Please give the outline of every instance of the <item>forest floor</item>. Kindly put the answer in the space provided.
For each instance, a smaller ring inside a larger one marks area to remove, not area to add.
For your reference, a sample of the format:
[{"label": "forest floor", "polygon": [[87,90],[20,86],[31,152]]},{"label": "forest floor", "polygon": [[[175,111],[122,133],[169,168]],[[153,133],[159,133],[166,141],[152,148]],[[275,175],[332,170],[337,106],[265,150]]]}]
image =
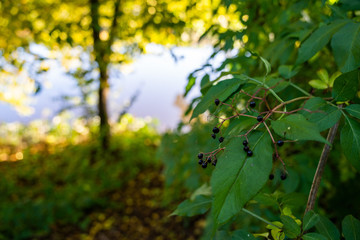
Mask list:
[{"label": "forest floor", "polygon": [[119,191],[110,193],[108,197],[117,202],[122,206],[117,210],[96,211],[89,214],[90,223],[88,229],[85,231],[73,226],[65,226],[57,225],[53,226],[50,235],[40,239],[59,240],[137,240],[169,240],[173,239],[180,240],[184,239],[188,240],[199,239],[202,233],[205,224],[205,220],[201,218],[184,218],[177,216],[169,217],[173,209],[161,206],[164,180],[159,169],[155,169],[147,168],[139,173],[136,178],[131,180]]}]

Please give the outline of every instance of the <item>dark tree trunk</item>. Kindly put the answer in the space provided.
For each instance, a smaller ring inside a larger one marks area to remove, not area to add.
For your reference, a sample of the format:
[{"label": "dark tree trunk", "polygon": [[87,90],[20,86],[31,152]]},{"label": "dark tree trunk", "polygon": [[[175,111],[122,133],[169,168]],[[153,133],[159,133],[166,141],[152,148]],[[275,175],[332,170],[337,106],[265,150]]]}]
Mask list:
[{"label": "dark tree trunk", "polygon": [[109,92],[108,76],[109,54],[107,44],[110,44],[101,41],[100,36],[99,13],[99,0],[90,0],[91,8],[91,12],[93,36],[93,49],[95,57],[95,61],[97,62],[100,74],[98,94],[98,112],[100,119],[99,135],[101,144],[103,149],[107,149],[109,145],[110,139],[110,128],[108,118],[107,106],[108,90]]},{"label": "dark tree trunk", "polygon": [[107,66],[105,66],[104,69],[100,69],[100,84],[98,92],[99,101],[98,104],[98,109],[100,120],[100,129],[99,127],[100,138],[101,144],[104,149],[107,149],[109,145],[110,137],[110,128],[108,120],[107,103],[109,88],[108,81]]}]

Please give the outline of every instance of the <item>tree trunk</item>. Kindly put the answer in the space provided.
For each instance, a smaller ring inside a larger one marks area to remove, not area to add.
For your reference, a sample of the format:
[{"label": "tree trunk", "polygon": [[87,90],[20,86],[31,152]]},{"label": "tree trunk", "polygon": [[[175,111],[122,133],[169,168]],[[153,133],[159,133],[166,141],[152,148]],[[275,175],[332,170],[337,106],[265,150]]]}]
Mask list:
[{"label": "tree trunk", "polygon": [[99,132],[100,142],[103,149],[107,149],[109,145],[110,139],[110,128],[108,119],[107,106],[107,101],[109,88],[108,79],[108,73],[109,57],[107,49],[104,42],[101,41],[100,36],[99,13],[99,0],[90,0],[91,8],[91,14],[92,22],[91,26],[93,31],[93,49],[95,57],[95,61],[97,62],[100,74],[99,81],[98,98],[98,112],[100,119],[100,123]]},{"label": "tree trunk", "polygon": [[98,94],[99,101],[98,104],[98,109],[100,120],[100,129],[99,127],[100,138],[101,144],[104,149],[107,149],[109,145],[110,137],[110,128],[108,120],[107,103],[109,88],[108,80],[107,67],[107,63],[105,67],[104,65],[104,69],[100,69],[100,80]]}]

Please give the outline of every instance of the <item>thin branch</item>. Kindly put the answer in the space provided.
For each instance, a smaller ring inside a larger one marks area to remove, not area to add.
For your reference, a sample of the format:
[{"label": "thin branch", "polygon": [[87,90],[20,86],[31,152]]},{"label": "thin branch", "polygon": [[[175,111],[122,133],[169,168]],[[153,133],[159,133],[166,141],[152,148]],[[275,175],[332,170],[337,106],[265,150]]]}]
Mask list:
[{"label": "thin branch", "polygon": [[298,86],[295,84],[291,82],[289,82],[289,85],[293,87],[302,93],[307,96],[311,96],[311,94],[310,94],[303,89]]},{"label": "thin branch", "polygon": [[120,0],[117,0],[114,5],[114,15],[112,23],[110,30],[108,44],[108,50],[109,52],[114,41],[115,35],[117,28],[117,19],[119,15],[120,17]]},{"label": "thin branch", "polygon": [[241,209],[241,210],[246,213],[268,224],[269,225],[270,225],[279,229],[282,229],[278,226],[277,226],[274,224],[265,219],[254,213],[244,208]]},{"label": "thin branch", "polygon": [[[317,167],[316,173],[315,173],[310,192],[308,198],[307,206],[306,207],[305,214],[309,211],[313,209],[315,204],[317,195],[318,189],[319,188],[322,176],[331,148],[328,144],[325,144]],[[331,144],[332,144],[336,135],[339,126],[339,122],[337,122],[329,131],[327,138],[327,141]]]}]

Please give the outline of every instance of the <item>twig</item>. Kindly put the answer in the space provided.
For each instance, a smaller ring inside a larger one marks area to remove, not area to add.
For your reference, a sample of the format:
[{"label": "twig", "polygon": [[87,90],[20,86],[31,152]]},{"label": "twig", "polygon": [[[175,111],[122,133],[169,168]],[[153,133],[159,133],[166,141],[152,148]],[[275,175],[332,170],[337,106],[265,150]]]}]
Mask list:
[{"label": "twig", "polygon": [[[318,164],[316,172],[313,179],[312,185],[310,191],[306,208],[305,213],[305,214],[309,211],[313,209],[316,201],[317,192],[320,185],[321,180],[322,176],[331,148],[328,144],[325,144]],[[332,144],[336,135],[338,129],[339,123],[338,121],[329,131],[327,138],[327,141],[331,144]]]},{"label": "twig", "polygon": [[246,213],[258,219],[259,220],[264,222],[268,224],[269,225],[270,225],[279,229],[282,229],[278,226],[277,226],[271,222],[270,222],[267,220],[252,212],[244,208],[241,209],[241,210]]}]

